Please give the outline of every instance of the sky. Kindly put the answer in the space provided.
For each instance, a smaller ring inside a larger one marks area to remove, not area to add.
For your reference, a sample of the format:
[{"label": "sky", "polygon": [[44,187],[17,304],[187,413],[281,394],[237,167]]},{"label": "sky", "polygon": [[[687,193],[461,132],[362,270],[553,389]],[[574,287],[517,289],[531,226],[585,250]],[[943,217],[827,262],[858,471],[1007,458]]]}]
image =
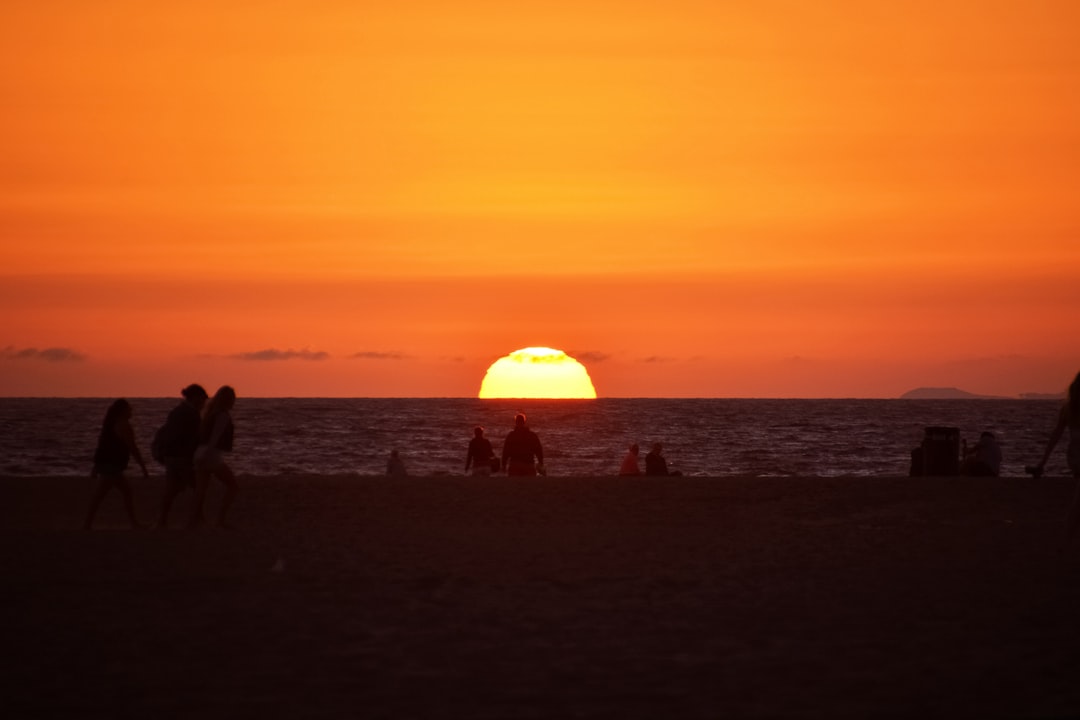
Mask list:
[{"label": "sky", "polygon": [[631,0],[398,2],[190,0],[186,2],[5,0],[0,18],[0,396],[173,396],[187,383],[233,384],[241,396],[475,397],[489,364],[519,347],[544,346],[562,349],[586,365],[600,397],[893,397],[919,386],[952,386],[992,395],[1062,391],[1080,367],[1080,4],[1070,0],[653,2]]}]

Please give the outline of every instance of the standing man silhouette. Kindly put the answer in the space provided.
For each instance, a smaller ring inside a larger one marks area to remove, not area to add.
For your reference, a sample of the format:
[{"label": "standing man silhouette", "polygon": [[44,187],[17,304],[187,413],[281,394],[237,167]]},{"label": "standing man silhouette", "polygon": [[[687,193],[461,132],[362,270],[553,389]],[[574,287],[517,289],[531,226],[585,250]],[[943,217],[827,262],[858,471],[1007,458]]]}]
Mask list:
[{"label": "standing man silhouette", "polygon": [[[515,415],[515,427],[506,437],[503,448],[501,462],[503,470],[510,476],[535,476],[539,468],[540,474],[545,474],[543,462],[543,450],[538,435],[526,427],[526,416],[522,413]],[[539,466],[534,463],[534,456]]]}]

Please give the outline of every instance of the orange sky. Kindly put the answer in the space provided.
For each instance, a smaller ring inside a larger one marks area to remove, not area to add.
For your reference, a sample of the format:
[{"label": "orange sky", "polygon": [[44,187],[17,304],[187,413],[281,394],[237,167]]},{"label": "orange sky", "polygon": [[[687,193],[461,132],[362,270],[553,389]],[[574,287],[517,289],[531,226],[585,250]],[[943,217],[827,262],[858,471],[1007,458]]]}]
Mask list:
[{"label": "orange sky", "polygon": [[0,395],[172,395],[187,382],[233,383],[243,395],[472,396],[491,361],[530,344],[562,348],[585,363],[601,396],[891,397],[919,385],[949,385],[995,394],[1059,391],[1080,368],[1080,48],[1080,3],[1061,1],[763,2],[229,2],[144,3],[7,0],[0,16]]}]

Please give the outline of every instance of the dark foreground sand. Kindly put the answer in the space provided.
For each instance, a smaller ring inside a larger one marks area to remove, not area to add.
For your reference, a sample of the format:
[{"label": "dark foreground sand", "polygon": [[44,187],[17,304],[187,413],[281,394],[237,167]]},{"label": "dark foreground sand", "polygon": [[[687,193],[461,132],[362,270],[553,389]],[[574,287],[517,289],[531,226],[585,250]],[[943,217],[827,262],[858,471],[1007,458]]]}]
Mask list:
[{"label": "dark foreground sand", "polygon": [[[531,479],[244,478],[233,530],[130,531],[123,528],[120,497],[108,496],[94,532],[78,531],[90,480],[0,478],[0,575],[3,585],[1,694],[5,717],[695,718],[799,716],[1080,717],[1080,548],[1058,553],[1071,479],[689,479],[542,478]],[[152,519],[162,480],[138,481],[141,516]]]}]

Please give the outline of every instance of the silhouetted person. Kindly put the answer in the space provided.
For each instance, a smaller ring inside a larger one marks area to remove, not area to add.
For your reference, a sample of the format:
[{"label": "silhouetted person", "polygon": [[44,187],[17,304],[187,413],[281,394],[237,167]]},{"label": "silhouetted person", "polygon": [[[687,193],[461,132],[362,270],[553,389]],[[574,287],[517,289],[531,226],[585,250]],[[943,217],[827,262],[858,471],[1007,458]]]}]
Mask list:
[{"label": "silhouetted person", "polygon": [[641,474],[638,463],[639,457],[639,447],[636,443],[630,445],[628,452],[622,463],[619,472],[619,476],[635,476]]},{"label": "silhouetted person", "polygon": [[206,406],[199,433],[199,443],[194,456],[196,475],[196,484],[189,527],[197,527],[205,523],[204,508],[210,477],[217,477],[226,487],[219,514],[218,523],[219,527],[228,527],[227,516],[238,491],[236,478],[226,461],[226,454],[233,449],[234,429],[231,412],[236,400],[236,393],[231,386],[221,386]]},{"label": "silhouetted person", "polygon": [[1002,460],[1002,452],[994,434],[988,431],[984,431],[980,434],[980,439],[972,449],[966,452],[961,467],[961,474],[969,476],[984,477],[996,477],[1000,475],[1000,468]]},{"label": "silhouetted person", "polygon": [[180,391],[183,399],[169,414],[161,432],[164,434],[162,450],[166,475],[166,482],[158,520],[158,527],[162,529],[167,528],[168,516],[172,504],[179,493],[188,487],[196,488],[196,474],[194,458],[200,439],[201,412],[208,398],[207,392],[201,385],[193,384]]},{"label": "silhouetted person", "polygon": [[[1080,372],[1068,387],[1066,400],[1059,411],[1057,421],[1049,439],[1043,459],[1031,470],[1036,477],[1040,477],[1051,454],[1067,427],[1070,436],[1067,448],[1067,463],[1074,478],[1080,478]],[[1067,519],[1067,539],[1072,539],[1080,528],[1080,483],[1077,484]]]},{"label": "silhouetted person", "polygon": [[493,469],[497,470],[497,467],[493,468],[492,461],[495,457],[492,444],[484,435],[484,429],[478,426],[474,430],[474,437],[470,440],[465,465],[465,472],[469,471],[471,465],[473,469],[472,475],[485,476],[490,475]]},{"label": "silhouetted person", "polygon": [[662,454],[663,446],[658,442],[653,444],[652,449],[645,457],[645,476],[658,476],[681,475],[679,472],[670,472],[667,466],[666,460]]},{"label": "silhouetted person", "polygon": [[84,529],[91,529],[98,507],[110,488],[117,487],[123,495],[125,507],[132,528],[140,527],[135,511],[132,491],[124,473],[133,455],[142,470],[144,478],[149,477],[145,463],[137,446],[131,424],[132,408],[126,399],[118,399],[111,404],[105,415],[94,455],[91,477],[99,480],[91,500],[84,524]]},{"label": "silhouetted person", "polygon": [[506,437],[502,451],[501,466],[508,476],[535,476],[538,469],[536,463],[539,463],[539,471],[544,475],[542,446],[537,435],[526,426],[526,416],[522,413],[515,415],[515,427]]}]

